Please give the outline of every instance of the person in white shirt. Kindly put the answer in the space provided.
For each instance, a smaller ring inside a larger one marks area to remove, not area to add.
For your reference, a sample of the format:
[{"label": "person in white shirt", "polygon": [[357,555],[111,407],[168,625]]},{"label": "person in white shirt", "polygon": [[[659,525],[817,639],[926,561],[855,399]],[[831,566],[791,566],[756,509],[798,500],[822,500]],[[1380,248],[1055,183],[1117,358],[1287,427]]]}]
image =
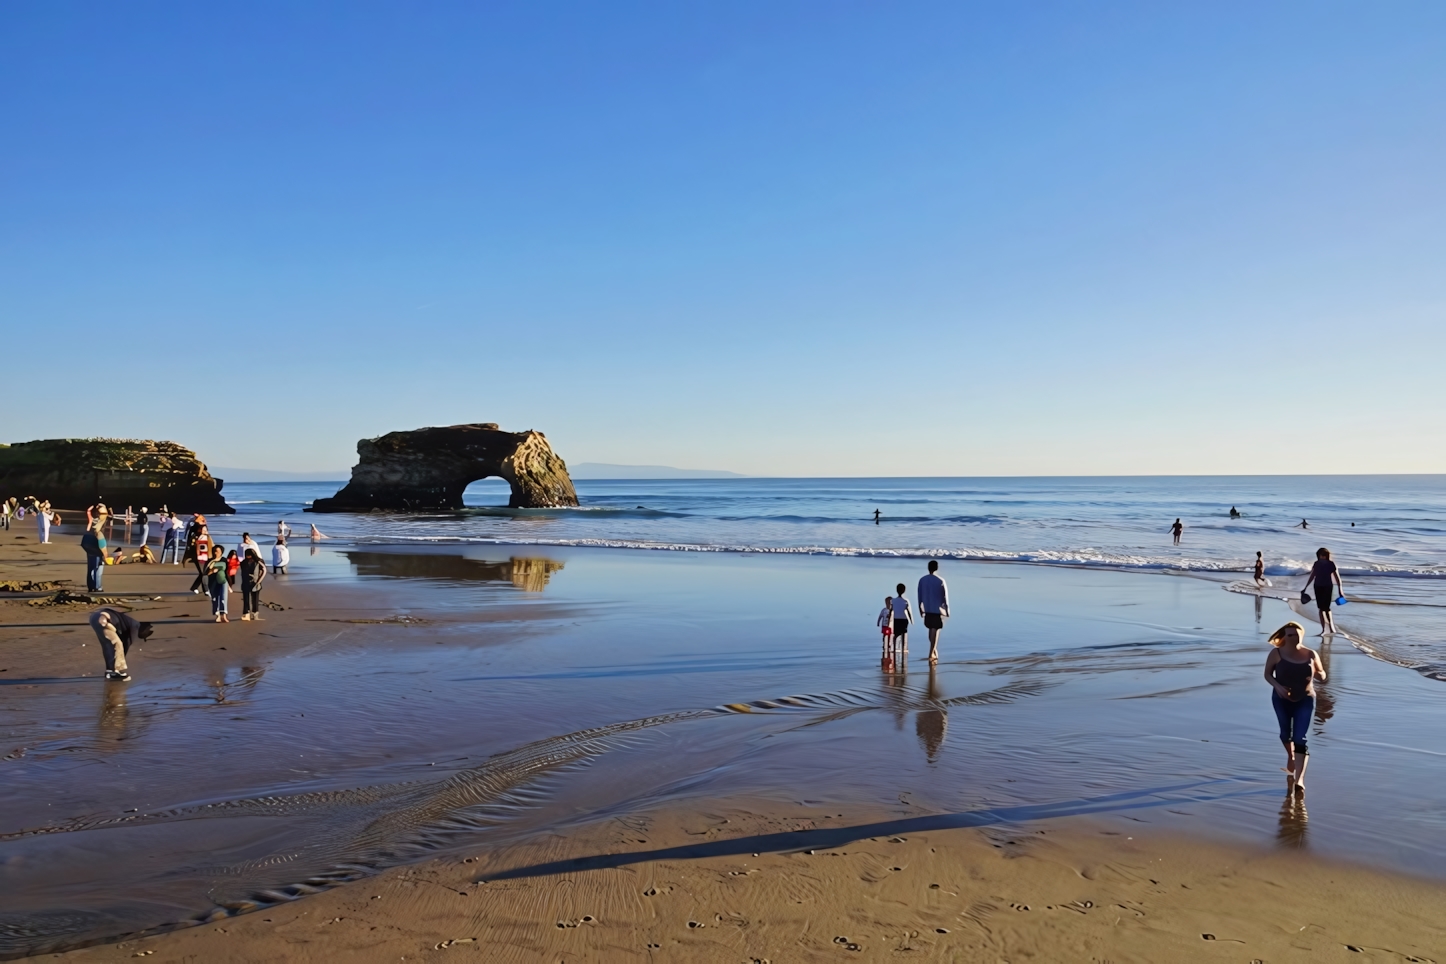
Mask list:
[{"label": "person in white shirt", "polygon": [[292,533],[291,528],[286,524],[284,520],[279,520],[277,526],[277,536],[278,540],[282,540],[289,538]]},{"label": "person in white shirt", "polygon": [[930,647],[928,661],[935,664],[938,660],[937,647],[940,633],[949,614],[947,587],[943,579],[937,575],[939,564],[937,560],[931,560],[928,564],[928,573],[920,579],[918,586],[918,596],[925,626],[927,630]]},{"label": "person in white shirt", "polygon": [[244,560],[246,551],[249,549],[254,550],[258,559],[264,560],[265,556],[260,546],[251,537],[249,533],[243,533],[241,542],[235,550],[239,558]]},{"label": "person in white shirt", "polygon": [[892,603],[893,617],[893,637],[896,645],[902,652],[907,653],[907,633],[913,618],[909,602],[905,597],[906,587],[903,583],[896,585],[897,594],[893,599]]},{"label": "person in white shirt", "polygon": [[876,625],[881,629],[882,637],[882,649],[886,653],[892,643],[892,597],[886,596],[884,602],[884,606],[877,618]]},{"label": "person in white shirt", "polygon": [[279,537],[273,546],[272,557],[273,573],[280,573],[285,574],[290,561],[289,550],[283,537]]},{"label": "person in white shirt", "polygon": [[163,541],[163,546],[160,560],[161,564],[166,564],[168,553],[172,564],[179,564],[181,560],[181,548],[180,544],[181,530],[180,523],[173,511],[163,516],[161,524],[161,533]]}]

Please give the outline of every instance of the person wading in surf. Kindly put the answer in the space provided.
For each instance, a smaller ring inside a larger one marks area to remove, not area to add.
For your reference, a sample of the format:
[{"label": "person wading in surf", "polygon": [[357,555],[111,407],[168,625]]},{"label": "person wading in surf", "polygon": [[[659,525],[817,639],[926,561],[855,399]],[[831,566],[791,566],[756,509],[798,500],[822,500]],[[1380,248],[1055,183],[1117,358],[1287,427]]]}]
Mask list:
[{"label": "person wading in surf", "polygon": [[1315,706],[1314,679],[1325,683],[1327,676],[1318,654],[1302,645],[1304,630],[1300,624],[1292,621],[1279,628],[1268,640],[1274,648],[1266,659],[1264,675],[1273,688],[1272,703],[1279,726],[1279,736],[1287,754],[1288,793],[1304,794],[1305,788],[1303,780],[1308,760],[1307,734]]},{"label": "person wading in surf", "polygon": [[1184,528],[1181,521],[1178,517],[1170,528],[1173,535],[1173,545],[1180,545],[1181,536]]},{"label": "person wading in surf", "polygon": [[1331,611],[1332,601],[1338,596],[1344,598],[1338,568],[1331,559],[1329,550],[1323,547],[1317,550],[1317,558],[1311,569],[1306,587],[1302,588],[1302,603],[1309,601],[1308,589],[1313,587],[1315,591],[1315,601],[1318,609],[1322,636],[1336,632]]},{"label": "person wading in surf", "polygon": [[939,564],[937,560],[931,560],[927,565],[928,573],[918,582],[917,593],[918,603],[927,632],[930,645],[928,661],[935,664],[938,660],[938,643],[940,633],[949,614],[947,587],[943,579],[937,575]]}]

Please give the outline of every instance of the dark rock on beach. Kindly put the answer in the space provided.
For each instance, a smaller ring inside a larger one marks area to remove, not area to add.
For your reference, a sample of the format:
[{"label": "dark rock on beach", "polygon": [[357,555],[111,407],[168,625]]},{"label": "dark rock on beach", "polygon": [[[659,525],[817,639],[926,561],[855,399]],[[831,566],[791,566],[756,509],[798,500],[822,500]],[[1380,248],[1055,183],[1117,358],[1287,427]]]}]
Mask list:
[{"label": "dark rock on beach", "polygon": [[216,514],[234,513],[221,496],[222,480],[213,478],[193,451],[170,441],[92,438],[39,440],[0,446],[0,497],[34,497],[49,501],[57,510],[81,510],[101,500],[113,511],[123,512],[126,507],[158,509],[163,505],[178,512]]},{"label": "dark rock on beach", "polygon": [[503,477],[511,486],[510,508],[537,508],[575,506],[579,503],[564,461],[555,454],[541,431],[505,432],[494,423],[477,423],[396,432],[358,442],[359,463],[353,468],[350,482],[331,498],[317,500],[311,510],[321,512],[391,510],[452,510],[464,508],[463,492],[469,483],[487,477]]}]

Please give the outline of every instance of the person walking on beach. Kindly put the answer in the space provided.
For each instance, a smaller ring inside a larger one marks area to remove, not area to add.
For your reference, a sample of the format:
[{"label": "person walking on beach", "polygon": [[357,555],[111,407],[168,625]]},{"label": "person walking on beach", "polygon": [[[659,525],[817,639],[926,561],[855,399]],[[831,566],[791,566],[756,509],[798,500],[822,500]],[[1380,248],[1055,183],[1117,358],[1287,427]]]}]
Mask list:
[{"label": "person walking on beach", "polygon": [[266,566],[258,551],[253,548],[246,548],[245,557],[240,566],[241,587],[243,598],[243,621],[259,620],[260,590],[266,575]]},{"label": "person walking on beach", "polygon": [[927,633],[930,646],[928,662],[932,664],[938,662],[938,645],[939,635],[949,614],[946,582],[936,574],[940,564],[935,560],[930,560],[927,566],[928,573],[919,580],[917,591],[919,607]]},{"label": "person walking on beach", "polygon": [[206,565],[204,575],[212,603],[213,614],[215,623],[229,622],[228,609],[228,598],[230,587],[227,577],[227,562],[223,554],[224,546],[216,545]]},{"label": "person walking on beach", "polygon": [[876,625],[880,628],[882,636],[882,648],[886,653],[892,642],[892,597],[886,596],[884,602],[884,606],[877,618]]},{"label": "person walking on beach", "polygon": [[1269,641],[1274,648],[1267,657],[1264,673],[1265,679],[1273,686],[1272,703],[1279,727],[1279,736],[1287,754],[1288,792],[1304,795],[1305,787],[1303,780],[1308,760],[1307,734],[1315,708],[1315,679],[1325,683],[1327,676],[1318,654],[1303,645],[1304,628],[1292,620],[1271,635]]},{"label": "person walking on beach", "polygon": [[[206,523],[202,522],[192,535],[189,550],[189,558],[197,572],[197,577],[191,587],[191,591],[196,594],[201,594],[205,592],[207,567],[213,555],[219,555],[219,552],[214,552]],[[219,546],[214,549],[220,550]]]},{"label": "person walking on beach", "polygon": [[1331,612],[1332,601],[1338,596],[1343,597],[1343,589],[1341,585],[1338,567],[1330,558],[1330,551],[1323,547],[1317,550],[1317,557],[1308,576],[1307,586],[1302,589],[1302,603],[1309,601],[1308,589],[1313,587],[1315,591],[1315,600],[1318,610],[1322,631],[1319,635],[1323,636],[1336,633]]},{"label": "person walking on beach", "polygon": [[51,524],[51,504],[47,501],[36,501],[33,505],[33,510],[35,514],[39,541],[42,544],[48,544]]},{"label": "person walking on beach", "polygon": [[147,544],[149,536],[149,512],[148,507],[142,506],[137,517],[138,531],[138,545],[143,546]]},{"label": "person walking on beach", "polygon": [[893,622],[893,638],[897,647],[903,652],[907,653],[907,634],[913,617],[909,602],[905,597],[906,585],[901,583],[896,585],[896,596],[892,599]]},{"label": "person walking on beach", "polygon": [[1254,565],[1253,578],[1258,587],[1264,588],[1267,584],[1264,575],[1264,566],[1262,553],[1259,550]]},{"label": "person walking on beach", "polygon": [[283,537],[278,537],[272,548],[272,570],[273,574],[277,573],[286,574],[286,570],[290,560],[289,550]]},{"label": "person walking on beach", "polygon": [[1178,517],[1170,528],[1173,535],[1173,545],[1179,546],[1184,526]]},{"label": "person walking on beach", "polygon": [[163,514],[160,526],[163,545],[160,560],[162,564],[166,564],[168,553],[173,563],[180,563],[180,554],[178,540],[180,533],[178,527],[179,523],[174,513]]},{"label": "person walking on beach", "polygon": [[82,537],[80,543],[86,554],[87,565],[86,572],[87,592],[98,592],[102,591],[102,578],[105,561],[105,552],[107,543],[102,533],[100,524],[95,522]]},{"label": "person walking on beach", "polygon": [[107,680],[128,681],[131,677],[128,671],[127,656],[130,647],[135,641],[148,639],[154,631],[151,623],[138,621],[130,615],[113,608],[107,607],[98,610],[90,615],[89,622],[100,643],[106,669],[105,676]]},{"label": "person walking on beach", "polygon": [[0,523],[5,531],[9,531],[12,513],[12,507],[10,499],[0,501]]}]

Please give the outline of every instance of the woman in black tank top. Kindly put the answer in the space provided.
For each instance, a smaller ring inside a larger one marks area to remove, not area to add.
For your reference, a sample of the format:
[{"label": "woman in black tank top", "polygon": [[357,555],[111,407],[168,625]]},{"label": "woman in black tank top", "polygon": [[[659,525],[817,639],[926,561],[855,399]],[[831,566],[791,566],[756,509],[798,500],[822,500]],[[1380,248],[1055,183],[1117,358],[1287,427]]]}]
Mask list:
[{"label": "woman in black tank top", "polygon": [[1287,753],[1288,792],[1304,794],[1303,778],[1308,760],[1307,734],[1314,711],[1315,697],[1314,680],[1326,681],[1326,675],[1318,654],[1302,645],[1304,630],[1300,624],[1292,621],[1279,628],[1269,639],[1274,648],[1267,658],[1263,676],[1273,687],[1272,704],[1278,721],[1280,739]]}]

